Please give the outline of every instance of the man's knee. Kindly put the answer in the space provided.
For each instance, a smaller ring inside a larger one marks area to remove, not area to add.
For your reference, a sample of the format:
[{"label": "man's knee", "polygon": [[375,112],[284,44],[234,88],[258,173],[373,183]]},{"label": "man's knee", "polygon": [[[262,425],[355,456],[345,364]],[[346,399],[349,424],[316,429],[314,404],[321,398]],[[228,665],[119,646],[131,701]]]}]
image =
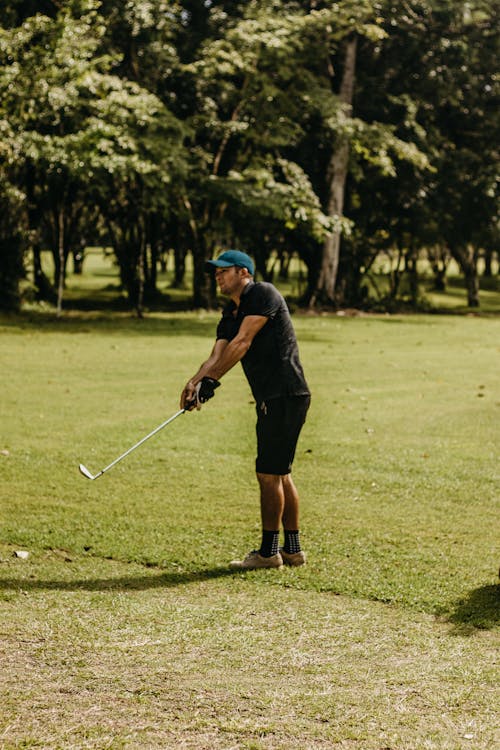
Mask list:
[{"label": "man's knee", "polygon": [[282,474],[273,474],[256,471],[256,475],[258,481],[261,486],[270,486],[281,485],[282,483],[287,481],[287,477],[290,477],[290,474],[280,475]]},{"label": "man's knee", "polygon": [[271,474],[260,472],[256,472],[257,479],[259,484],[261,488],[271,488],[279,482],[279,476]]}]

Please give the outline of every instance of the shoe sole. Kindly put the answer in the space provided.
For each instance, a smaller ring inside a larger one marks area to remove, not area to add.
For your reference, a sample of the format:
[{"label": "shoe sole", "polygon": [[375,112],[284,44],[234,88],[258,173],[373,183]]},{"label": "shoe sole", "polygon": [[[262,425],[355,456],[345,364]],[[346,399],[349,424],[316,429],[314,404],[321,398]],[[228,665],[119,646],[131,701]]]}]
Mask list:
[{"label": "shoe sole", "polygon": [[291,560],[287,560],[285,556],[284,557],[283,552],[281,552],[283,560],[284,565],[286,565],[290,567],[299,567],[305,565],[307,561],[306,559],[299,559],[296,561]]},{"label": "shoe sole", "polygon": [[[229,563],[230,569],[245,570],[270,569],[280,569],[283,565],[283,560],[280,554],[278,553],[270,557],[264,557],[254,551],[242,560],[234,560]],[[266,561],[272,564],[265,564]]]},{"label": "shoe sole", "polygon": [[229,568],[233,570],[279,570],[284,567],[283,563],[279,565],[267,566],[249,566],[241,565],[230,563]]},{"label": "shoe sole", "polygon": [[244,565],[238,560],[234,560],[234,562],[230,562],[229,566],[231,570],[280,570],[283,566],[283,562],[278,565]]}]

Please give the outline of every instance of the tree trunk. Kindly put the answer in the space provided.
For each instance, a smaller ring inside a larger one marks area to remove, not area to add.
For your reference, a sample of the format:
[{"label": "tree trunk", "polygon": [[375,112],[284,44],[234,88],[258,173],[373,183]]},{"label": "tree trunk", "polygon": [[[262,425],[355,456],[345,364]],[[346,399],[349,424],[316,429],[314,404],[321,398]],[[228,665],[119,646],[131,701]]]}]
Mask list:
[{"label": "tree trunk", "polygon": [[468,306],[472,308],[479,308],[480,304],[479,295],[479,280],[477,270],[473,269],[469,269],[468,271],[464,271],[465,279],[465,284],[467,295]]},{"label": "tree trunk", "polygon": [[433,290],[442,292],[446,291],[446,276],[449,259],[449,254],[446,248],[439,245],[428,248],[427,253],[428,257],[434,276]]},{"label": "tree trunk", "polygon": [[146,245],[146,256],[149,257],[148,272],[146,282],[146,290],[145,288],[146,299],[151,300],[155,299],[158,291],[157,287],[158,279],[158,263],[160,252],[161,243],[158,241],[151,242]]},{"label": "tree trunk", "polygon": [[136,312],[139,318],[144,318],[144,300],[145,284],[147,259],[146,254],[146,245],[145,228],[143,220],[141,216],[138,221],[139,225],[139,253],[137,263],[137,289]]},{"label": "tree trunk", "polygon": [[80,248],[76,248],[76,247],[72,249],[73,265],[73,273],[76,275],[82,275],[83,271],[83,263],[85,255],[85,247],[81,243]]},{"label": "tree trunk", "polygon": [[193,304],[195,308],[202,308],[209,309],[213,307],[215,302],[213,286],[210,282],[210,277],[205,271],[205,264],[210,255],[204,235],[198,235],[197,241],[193,243],[192,251],[193,261]]},{"label": "tree trunk", "polygon": [[477,265],[478,259],[478,253],[476,249],[470,246],[456,246],[450,249],[452,254],[458,263],[464,275],[465,286],[467,295],[467,302],[469,307],[476,308],[480,307],[479,294],[479,281]]},{"label": "tree trunk", "polygon": [[207,236],[209,232],[207,229],[209,222],[207,218],[203,223],[204,231],[199,231],[197,222],[194,216],[191,204],[187,195],[183,196],[184,205],[187,210],[189,218],[189,225],[192,235],[192,244],[191,248],[193,261],[193,304],[195,308],[204,308],[208,309],[214,306],[215,300],[214,287],[205,271],[205,264],[210,256],[209,251],[213,248],[207,241]]},{"label": "tree trunk", "polygon": [[418,304],[419,296],[419,281],[417,259],[417,255],[414,249],[411,249],[408,257],[407,258],[407,270],[409,277],[409,281],[410,297],[412,306],[416,308]]},{"label": "tree trunk", "polygon": [[[323,245],[321,266],[315,290],[311,298],[310,307],[315,306],[317,302],[323,302],[330,305],[335,305],[335,294],[340,254],[341,230],[335,230],[327,235]],[[327,215],[331,217],[341,217],[343,213],[346,179],[348,174],[349,142],[345,135],[340,135],[337,139],[327,172],[328,188],[328,196],[326,210]],[[345,118],[350,118],[352,110],[356,63],[357,37],[354,36],[347,41],[344,58],[344,67],[339,96]]]},{"label": "tree trunk", "polygon": [[493,275],[492,266],[493,252],[490,247],[484,250],[484,265],[483,276],[486,278],[491,278]]},{"label": "tree trunk", "polygon": [[157,286],[158,282],[158,267],[162,256],[165,227],[160,214],[156,213],[145,216],[145,228],[146,258],[145,268],[146,272],[145,281],[145,297],[146,301],[153,301],[156,299],[158,292]]},{"label": "tree trunk", "polygon": [[280,280],[288,281],[289,275],[289,271],[292,253],[286,252],[281,252],[279,255],[279,273],[278,273]]},{"label": "tree trunk", "polygon": [[59,266],[58,270],[57,301],[57,316],[59,317],[62,313],[62,306],[64,289],[65,273],[65,257],[64,240],[65,236],[64,223],[64,210],[61,205],[59,209],[57,218],[58,222],[58,258]]},{"label": "tree trunk", "polygon": [[33,258],[33,281],[36,288],[36,299],[49,302],[54,305],[58,299],[53,286],[46,274],[43,271],[41,259],[41,251],[39,243],[36,241],[32,248]]},{"label": "tree trunk", "polygon": [[172,285],[173,288],[183,289],[185,286],[186,258],[187,252],[185,247],[180,244],[179,238],[175,246],[174,251],[174,279]]},{"label": "tree trunk", "polygon": [[404,253],[401,245],[398,241],[397,246],[397,255],[395,267],[392,267],[392,258],[390,253],[391,265],[389,272],[389,294],[388,296],[391,301],[395,301],[399,293],[402,271],[402,265]]}]

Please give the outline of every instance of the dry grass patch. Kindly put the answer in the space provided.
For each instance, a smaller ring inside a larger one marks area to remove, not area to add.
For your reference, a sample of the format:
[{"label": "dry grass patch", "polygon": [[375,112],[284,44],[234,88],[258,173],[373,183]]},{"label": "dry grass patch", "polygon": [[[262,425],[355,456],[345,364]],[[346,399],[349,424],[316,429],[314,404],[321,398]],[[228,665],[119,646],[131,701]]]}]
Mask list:
[{"label": "dry grass patch", "polygon": [[31,747],[56,748],[187,748],[199,750],[283,750],[287,748],[440,749],[469,748],[491,750],[497,740],[496,709],[499,697],[494,664],[499,638],[496,632],[477,631],[467,636],[427,615],[411,613],[387,605],[314,592],[265,585],[276,574],[285,578],[291,571],[264,571],[172,585],[163,570],[84,557],[65,562],[63,556],[43,551],[22,562],[11,557],[11,549],[4,546],[0,573],[3,582],[0,702],[3,707],[0,737],[4,749]]}]

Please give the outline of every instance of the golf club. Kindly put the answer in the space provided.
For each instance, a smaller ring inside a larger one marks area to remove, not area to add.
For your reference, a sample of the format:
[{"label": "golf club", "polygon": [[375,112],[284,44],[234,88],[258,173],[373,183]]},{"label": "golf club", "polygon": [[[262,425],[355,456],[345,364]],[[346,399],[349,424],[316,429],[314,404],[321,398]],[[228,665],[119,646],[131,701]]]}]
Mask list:
[{"label": "golf club", "polygon": [[79,465],[79,470],[82,475],[91,480],[94,480],[101,476],[146,441],[186,411],[185,409],[182,409],[176,413],[157,427],[147,435],[121,455],[100,471],[94,475],[82,464]]}]

